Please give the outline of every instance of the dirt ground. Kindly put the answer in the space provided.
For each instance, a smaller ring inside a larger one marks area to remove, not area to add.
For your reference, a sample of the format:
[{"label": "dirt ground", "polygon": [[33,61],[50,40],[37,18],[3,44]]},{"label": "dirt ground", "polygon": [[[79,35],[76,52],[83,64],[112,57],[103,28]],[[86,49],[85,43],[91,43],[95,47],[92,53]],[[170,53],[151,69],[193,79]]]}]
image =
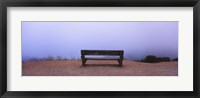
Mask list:
[{"label": "dirt ground", "polygon": [[117,63],[118,65],[117,61],[87,61],[87,66],[85,67],[81,67],[81,60],[62,60],[60,61],[31,61],[23,63],[22,68],[22,76],[178,76],[178,62],[170,62],[150,63],[145,63],[132,61],[126,60],[123,61],[123,66],[125,66],[121,68],[116,65]]}]

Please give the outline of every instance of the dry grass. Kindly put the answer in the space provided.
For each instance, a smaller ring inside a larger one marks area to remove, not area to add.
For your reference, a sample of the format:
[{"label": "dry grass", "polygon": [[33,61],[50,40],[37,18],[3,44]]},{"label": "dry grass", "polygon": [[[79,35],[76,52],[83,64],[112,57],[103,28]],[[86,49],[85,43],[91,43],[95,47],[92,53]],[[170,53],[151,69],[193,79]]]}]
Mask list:
[{"label": "dry grass", "polygon": [[137,62],[125,60],[123,62],[124,67],[121,68],[113,64],[118,64],[117,61],[88,61],[87,64],[89,64],[89,65],[85,67],[81,67],[81,60],[65,60],[61,61],[44,61],[34,62],[28,61],[30,62],[23,63],[22,68],[22,75],[25,76],[177,76],[178,74],[178,62],[169,62],[151,63],[147,63]]}]

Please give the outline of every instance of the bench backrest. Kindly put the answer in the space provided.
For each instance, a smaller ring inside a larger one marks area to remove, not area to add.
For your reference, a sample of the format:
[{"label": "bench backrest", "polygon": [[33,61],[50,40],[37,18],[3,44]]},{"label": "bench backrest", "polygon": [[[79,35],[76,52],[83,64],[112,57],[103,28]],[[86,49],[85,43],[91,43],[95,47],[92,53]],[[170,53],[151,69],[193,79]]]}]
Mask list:
[{"label": "bench backrest", "polygon": [[109,55],[116,56],[120,56],[120,58],[123,58],[124,51],[122,50],[81,50],[81,54],[82,56],[89,55]]}]

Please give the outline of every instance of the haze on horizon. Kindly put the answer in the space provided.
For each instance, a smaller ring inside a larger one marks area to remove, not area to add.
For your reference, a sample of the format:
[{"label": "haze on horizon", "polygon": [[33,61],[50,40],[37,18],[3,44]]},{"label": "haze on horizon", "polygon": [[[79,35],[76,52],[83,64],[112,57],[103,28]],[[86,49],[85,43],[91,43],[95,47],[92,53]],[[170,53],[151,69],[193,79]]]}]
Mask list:
[{"label": "haze on horizon", "polygon": [[49,56],[55,57],[59,56],[70,59],[73,58],[80,58],[80,50],[84,49],[93,50],[124,50],[125,59],[136,60],[142,59],[148,55],[152,55],[164,57],[170,57],[171,59],[178,58],[178,21],[162,22],[27,22],[23,21],[22,24],[22,60],[25,60],[33,58],[45,58]]}]

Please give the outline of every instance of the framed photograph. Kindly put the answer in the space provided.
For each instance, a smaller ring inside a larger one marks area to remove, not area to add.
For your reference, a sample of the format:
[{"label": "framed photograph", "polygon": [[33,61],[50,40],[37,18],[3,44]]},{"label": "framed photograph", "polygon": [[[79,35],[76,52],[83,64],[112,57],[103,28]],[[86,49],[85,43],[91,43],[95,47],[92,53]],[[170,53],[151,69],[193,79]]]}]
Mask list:
[{"label": "framed photograph", "polygon": [[155,98],[190,98],[199,97],[199,56],[198,52],[199,42],[199,18],[200,4],[199,0],[167,0],[113,0],[48,0],[44,1],[38,0],[7,0],[0,3],[1,23],[0,27],[1,31],[1,39],[0,43],[1,55],[0,67],[1,71],[0,92],[2,98],[19,98],[46,97],[59,98],[74,97],[78,98],[87,97],[110,97],[139,98],[137,97],[148,98],[150,97]]}]

